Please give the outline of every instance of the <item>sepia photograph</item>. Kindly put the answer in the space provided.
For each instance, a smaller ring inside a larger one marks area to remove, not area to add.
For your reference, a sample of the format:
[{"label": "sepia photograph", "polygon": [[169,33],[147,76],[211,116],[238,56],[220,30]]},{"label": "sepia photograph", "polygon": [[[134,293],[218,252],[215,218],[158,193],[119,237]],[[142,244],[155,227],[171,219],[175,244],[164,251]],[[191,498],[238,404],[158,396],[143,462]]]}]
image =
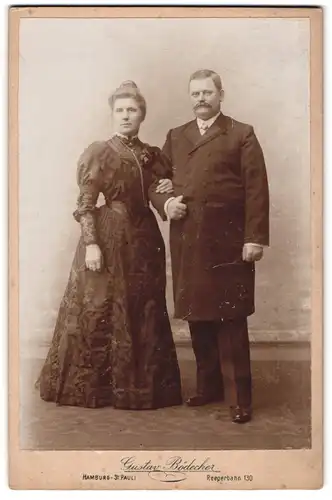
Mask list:
[{"label": "sepia photograph", "polygon": [[[10,9],[10,251],[11,263],[10,402],[13,487],[45,488],[47,481],[55,487],[82,488],[205,488],[320,487],[322,478],[321,227],[322,116],[321,9],[183,8],[24,7]],[[73,473],[69,452],[80,452],[82,462]],[[268,471],[270,458],[279,460],[279,478]],[[52,460],[57,461],[58,478],[50,477]],[[32,469],[23,482],[22,466]]]}]

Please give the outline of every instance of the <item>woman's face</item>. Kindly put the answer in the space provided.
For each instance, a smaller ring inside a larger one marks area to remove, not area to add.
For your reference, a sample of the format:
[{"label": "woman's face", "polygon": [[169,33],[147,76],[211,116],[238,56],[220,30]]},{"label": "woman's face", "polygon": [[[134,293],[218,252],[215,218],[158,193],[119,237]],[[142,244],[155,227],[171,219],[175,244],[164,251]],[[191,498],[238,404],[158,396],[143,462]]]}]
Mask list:
[{"label": "woman's face", "polygon": [[137,103],[135,99],[128,97],[121,97],[116,99],[114,104],[113,113],[113,123],[115,131],[120,133],[126,136],[133,136],[137,134],[139,130],[141,122],[143,121],[143,116],[142,112]]}]

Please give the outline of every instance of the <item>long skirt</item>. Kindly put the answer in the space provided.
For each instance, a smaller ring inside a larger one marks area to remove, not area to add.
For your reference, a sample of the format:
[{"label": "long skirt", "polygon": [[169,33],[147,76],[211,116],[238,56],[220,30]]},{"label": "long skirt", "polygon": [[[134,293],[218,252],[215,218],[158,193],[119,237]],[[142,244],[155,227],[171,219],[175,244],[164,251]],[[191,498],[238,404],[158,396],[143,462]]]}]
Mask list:
[{"label": "long skirt", "polygon": [[102,271],[96,272],[87,270],[85,264],[85,248],[82,238],[78,243],[66,289],[60,307],[51,345],[39,378],[39,387],[41,398],[62,405],[69,405],[95,408],[109,405],[117,408],[128,409],[150,409],[181,404],[182,400],[179,368],[165,298],[166,275],[165,268],[165,246],[156,220],[151,210],[147,209],[140,214],[130,215],[125,205],[120,202],[113,202],[108,206],[104,205],[96,211],[95,218],[99,244],[103,258]]}]

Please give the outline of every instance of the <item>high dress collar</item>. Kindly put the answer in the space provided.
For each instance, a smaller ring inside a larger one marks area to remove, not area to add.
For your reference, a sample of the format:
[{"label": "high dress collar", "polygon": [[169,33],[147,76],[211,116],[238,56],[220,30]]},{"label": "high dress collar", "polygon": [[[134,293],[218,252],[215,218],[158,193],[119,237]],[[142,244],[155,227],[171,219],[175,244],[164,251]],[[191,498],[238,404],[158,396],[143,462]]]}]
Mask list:
[{"label": "high dress collar", "polygon": [[138,135],[131,136],[127,136],[122,134],[118,132],[117,131],[114,135],[114,137],[118,137],[122,143],[124,143],[127,147],[131,148],[139,144],[140,142]]}]

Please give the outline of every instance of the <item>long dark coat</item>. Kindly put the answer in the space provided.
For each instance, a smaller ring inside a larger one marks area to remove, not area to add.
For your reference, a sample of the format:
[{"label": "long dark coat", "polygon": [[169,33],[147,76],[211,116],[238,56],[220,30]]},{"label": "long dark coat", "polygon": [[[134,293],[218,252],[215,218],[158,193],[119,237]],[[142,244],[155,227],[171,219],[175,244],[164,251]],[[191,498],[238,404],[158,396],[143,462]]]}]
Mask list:
[{"label": "long dark coat", "polygon": [[[245,242],[258,243],[264,245],[269,245],[269,194],[267,176],[262,150],[252,127],[221,114],[203,137],[200,134],[195,120],[169,131],[163,151],[173,165],[174,196],[183,195],[187,208],[187,215],[184,219],[177,221],[172,220],[170,227],[170,248],[171,252],[175,310],[175,317],[193,321],[248,316],[254,312],[255,264],[242,261],[242,250]],[[169,195],[158,195],[151,192],[150,199],[165,221],[164,204]]]}]

